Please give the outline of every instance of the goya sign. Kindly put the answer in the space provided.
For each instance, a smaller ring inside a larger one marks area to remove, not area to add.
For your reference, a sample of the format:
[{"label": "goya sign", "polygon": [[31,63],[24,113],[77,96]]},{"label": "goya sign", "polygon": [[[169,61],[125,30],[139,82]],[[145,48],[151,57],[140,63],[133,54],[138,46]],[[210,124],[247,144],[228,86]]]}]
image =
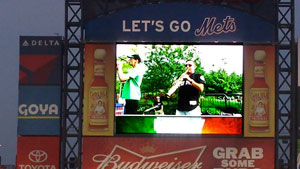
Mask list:
[{"label": "goya sign", "polygon": [[60,99],[61,95],[59,86],[19,86],[19,96],[18,119],[18,135],[59,135],[60,129],[60,109],[61,103]]}]

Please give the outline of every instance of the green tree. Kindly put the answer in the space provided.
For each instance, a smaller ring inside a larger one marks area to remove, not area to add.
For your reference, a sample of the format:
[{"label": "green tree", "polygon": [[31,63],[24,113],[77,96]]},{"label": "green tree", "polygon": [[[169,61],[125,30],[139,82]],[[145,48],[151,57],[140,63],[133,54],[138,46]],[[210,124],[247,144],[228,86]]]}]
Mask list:
[{"label": "green tree", "polygon": [[184,66],[185,60],[190,59],[196,58],[195,61],[197,68],[195,72],[204,73],[201,67],[201,63],[199,57],[196,57],[196,53],[194,47],[184,45],[175,47],[170,45],[162,45],[164,46],[156,45],[152,45],[148,56],[144,63],[148,68],[147,72],[145,73],[141,89],[143,93],[154,94],[154,95],[161,92],[166,93],[171,86],[174,81],[186,70]]},{"label": "green tree", "polygon": [[227,73],[224,69],[220,69],[217,71],[211,71],[207,74],[205,76],[206,81],[205,90],[206,93],[223,93],[227,94],[238,93],[242,93],[242,75],[238,75],[235,73],[233,73],[229,75]]}]

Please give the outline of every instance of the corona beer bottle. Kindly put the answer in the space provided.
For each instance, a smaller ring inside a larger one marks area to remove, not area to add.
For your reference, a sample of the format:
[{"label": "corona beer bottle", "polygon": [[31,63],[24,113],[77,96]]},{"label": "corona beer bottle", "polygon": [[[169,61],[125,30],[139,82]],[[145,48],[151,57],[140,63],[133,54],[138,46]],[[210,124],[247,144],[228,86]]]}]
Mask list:
[{"label": "corona beer bottle", "polygon": [[249,106],[249,131],[252,132],[265,132],[269,131],[269,88],[265,80],[265,75],[264,68],[265,64],[266,54],[264,50],[256,50],[254,54],[254,59],[255,63],[254,68],[254,81],[250,89]]},{"label": "corona beer bottle", "polygon": [[108,112],[107,104],[108,106],[107,99],[107,84],[105,81],[105,75],[104,71],[105,66],[104,61],[106,55],[106,51],[103,49],[96,49],[94,53],[94,68],[93,72],[94,78],[89,89],[89,100],[88,109],[89,117],[88,130],[95,131],[107,130],[108,128]]}]

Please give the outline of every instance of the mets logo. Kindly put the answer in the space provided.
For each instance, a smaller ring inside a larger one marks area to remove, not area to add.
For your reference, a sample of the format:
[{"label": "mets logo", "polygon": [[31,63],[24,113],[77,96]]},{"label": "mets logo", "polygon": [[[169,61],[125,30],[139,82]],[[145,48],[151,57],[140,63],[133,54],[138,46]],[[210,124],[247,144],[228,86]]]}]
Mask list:
[{"label": "mets logo", "polygon": [[48,156],[46,152],[41,150],[35,150],[31,151],[28,155],[29,160],[35,163],[41,163],[47,160]]}]

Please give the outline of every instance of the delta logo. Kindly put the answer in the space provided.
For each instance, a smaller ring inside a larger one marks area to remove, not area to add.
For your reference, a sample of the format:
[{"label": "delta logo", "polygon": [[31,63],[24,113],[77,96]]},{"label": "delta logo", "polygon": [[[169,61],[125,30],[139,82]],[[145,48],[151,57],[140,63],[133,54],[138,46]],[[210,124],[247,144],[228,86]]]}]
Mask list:
[{"label": "delta logo", "polygon": [[48,164],[46,163],[48,159],[48,153],[42,150],[34,150],[30,152],[29,151],[28,158],[30,164],[19,164],[18,167],[20,169],[56,169],[56,166],[54,165]]},{"label": "delta logo", "polygon": [[58,40],[24,40],[22,43],[22,47],[33,47],[40,46],[38,47],[49,46],[60,46],[60,44]]}]

